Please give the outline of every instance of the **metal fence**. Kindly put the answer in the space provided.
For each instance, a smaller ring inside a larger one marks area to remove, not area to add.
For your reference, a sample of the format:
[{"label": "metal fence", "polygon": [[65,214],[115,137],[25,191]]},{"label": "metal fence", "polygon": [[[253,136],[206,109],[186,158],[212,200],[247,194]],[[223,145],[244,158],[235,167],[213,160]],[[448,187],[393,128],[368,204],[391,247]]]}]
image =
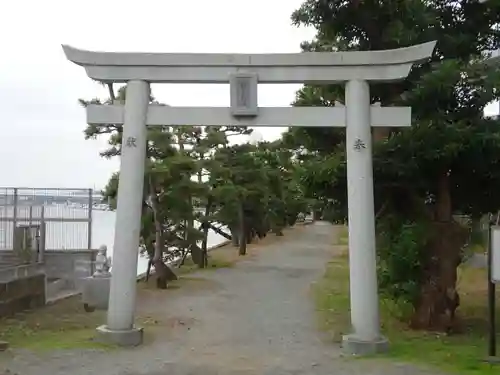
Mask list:
[{"label": "metal fence", "polygon": [[14,235],[16,228],[35,228],[38,238],[44,250],[87,249],[91,249],[92,223],[92,208],[95,200],[92,189],[66,189],[62,188],[56,189],[30,188],[0,188],[0,250],[14,250]]}]

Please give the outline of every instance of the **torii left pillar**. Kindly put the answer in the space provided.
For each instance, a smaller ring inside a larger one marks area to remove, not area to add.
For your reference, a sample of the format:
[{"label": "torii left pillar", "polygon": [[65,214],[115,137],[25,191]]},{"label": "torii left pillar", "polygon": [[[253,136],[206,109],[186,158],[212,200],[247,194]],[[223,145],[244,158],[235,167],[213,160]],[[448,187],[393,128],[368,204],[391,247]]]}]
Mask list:
[{"label": "torii left pillar", "polygon": [[143,339],[143,329],[134,325],[134,318],[136,294],[136,280],[139,244],[142,210],[142,197],[146,157],[147,135],[146,120],[150,95],[150,88],[147,82],[139,80],[135,80],[127,82],[121,157],[121,165],[127,168],[120,168],[115,229],[114,249],[119,250],[114,253],[107,320],[107,324],[96,328],[105,342],[112,342],[124,346],[135,346],[141,344]]}]

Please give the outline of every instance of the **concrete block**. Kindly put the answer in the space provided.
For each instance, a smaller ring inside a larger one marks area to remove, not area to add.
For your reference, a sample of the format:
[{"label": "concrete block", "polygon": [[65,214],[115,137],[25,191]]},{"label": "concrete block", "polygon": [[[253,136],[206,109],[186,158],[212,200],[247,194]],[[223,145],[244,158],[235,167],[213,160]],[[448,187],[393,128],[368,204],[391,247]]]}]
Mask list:
[{"label": "concrete block", "polygon": [[82,301],[86,309],[93,311],[94,309],[101,310],[107,310],[109,298],[111,276],[107,277],[88,277],[83,279],[82,286]]}]

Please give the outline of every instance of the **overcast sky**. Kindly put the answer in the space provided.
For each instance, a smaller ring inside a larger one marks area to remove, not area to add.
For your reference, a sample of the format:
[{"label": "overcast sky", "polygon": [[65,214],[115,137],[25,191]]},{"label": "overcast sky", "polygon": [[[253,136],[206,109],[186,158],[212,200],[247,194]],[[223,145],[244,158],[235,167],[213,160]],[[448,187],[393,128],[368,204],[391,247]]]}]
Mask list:
[{"label": "overcast sky", "polygon": [[[258,53],[297,52],[301,41],[313,38],[314,30],[294,28],[290,22],[290,16],[303,0],[254,0],[250,2],[231,0],[145,0],[137,1],[113,0],[87,0],[83,2],[47,0],[0,1],[0,38],[1,42],[0,71],[0,111],[3,130],[0,141],[0,186],[102,188],[112,172],[118,169],[119,160],[105,161],[99,157],[99,151],[106,147],[106,140],[85,141],[82,133],[85,127],[85,113],[77,102],[78,98],[106,97],[106,91],[87,77],[83,69],[67,61],[60,46],[63,42],[80,49],[110,51]],[[162,102],[176,106],[229,106],[229,91],[226,85],[153,85],[153,94]],[[266,85],[259,88],[259,106],[290,105],[298,85]],[[267,140],[279,137],[280,129],[266,129],[261,131]]]}]

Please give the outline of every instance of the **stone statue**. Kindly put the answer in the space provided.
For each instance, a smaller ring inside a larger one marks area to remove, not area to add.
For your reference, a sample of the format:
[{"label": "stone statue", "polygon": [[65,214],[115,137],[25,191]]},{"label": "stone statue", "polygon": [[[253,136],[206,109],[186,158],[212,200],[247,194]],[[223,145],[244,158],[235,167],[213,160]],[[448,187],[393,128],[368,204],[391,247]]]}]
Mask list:
[{"label": "stone statue", "polygon": [[107,249],[106,245],[101,245],[99,248],[98,253],[96,257],[95,264],[95,271],[93,275],[95,277],[109,277],[109,270],[111,266],[111,258],[107,256]]}]

